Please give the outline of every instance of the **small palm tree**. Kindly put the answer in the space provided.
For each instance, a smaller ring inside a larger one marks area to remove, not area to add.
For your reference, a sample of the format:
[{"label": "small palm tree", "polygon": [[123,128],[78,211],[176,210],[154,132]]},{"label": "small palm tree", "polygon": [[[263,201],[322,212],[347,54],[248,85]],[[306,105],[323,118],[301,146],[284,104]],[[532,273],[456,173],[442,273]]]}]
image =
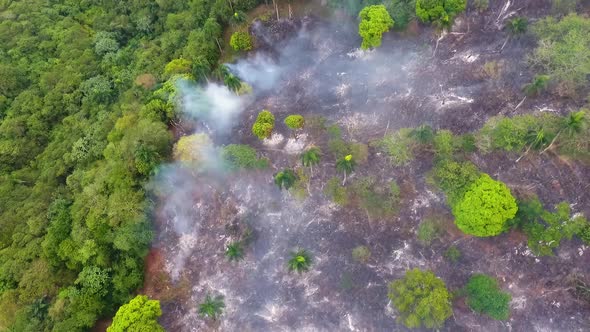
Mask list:
[{"label": "small palm tree", "polygon": [[346,156],[336,162],[336,166],[337,170],[344,173],[343,186],[345,185],[347,177],[348,174],[353,172],[356,165],[356,163],[352,155],[346,155]]},{"label": "small palm tree", "polygon": [[241,80],[236,76],[230,73],[224,77],[224,84],[232,91],[237,94],[242,84]]},{"label": "small palm tree", "polygon": [[208,293],[204,301],[204,302],[199,305],[199,313],[202,317],[207,318],[207,317],[211,318],[215,320],[222,314],[223,308],[226,308],[223,300],[223,296],[217,296],[213,297]]},{"label": "small palm tree", "polygon": [[550,149],[554,144],[559,136],[564,132],[569,136],[573,136],[582,132],[585,128],[587,124],[587,120],[584,109],[577,112],[571,112],[563,121],[560,129],[549,145],[540,153],[543,153]]},{"label": "small palm tree", "polygon": [[207,76],[211,71],[211,66],[207,60],[203,57],[198,57],[193,61],[192,68],[192,73],[196,81],[199,82],[203,80],[204,79],[209,84],[209,80]]},{"label": "small palm tree", "polygon": [[528,20],[524,17],[517,17],[511,20],[510,20],[506,26],[509,32],[512,36],[517,36],[522,35],[527,32],[528,26]]},{"label": "small palm tree", "polygon": [[515,161],[519,162],[531,149],[538,150],[547,145],[549,139],[545,132],[543,128],[529,130],[525,138],[525,141],[528,146],[524,153]]},{"label": "small palm tree", "polygon": [[274,176],[274,180],[275,184],[280,188],[278,189],[283,189],[283,188],[287,190],[293,186],[297,179],[297,175],[293,170],[289,169],[285,169],[285,170],[279,172]]},{"label": "small palm tree", "polygon": [[243,247],[241,242],[231,242],[227,247],[225,252],[225,256],[227,257],[229,261],[238,261],[242,259],[243,259]]},{"label": "small palm tree", "polygon": [[288,262],[288,267],[289,271],[295,271],[301,273],[309,270],[312,262],[311,256],[305,249],[301,249],[290,253],[290,258]]},{"label": "small palm tree", "polygon": [[415,138],[419,143],[424,144],[426,144],[431,143],[434,137],[434,133],[431,127],[427,125],[424,124],[417,127],[411,132],[411,136]]},{"label": "small palm tree", "polygon": [[313,177],[313,166],[319,164],[321,157],[321,150],[317,147],[312,147],[307,150],[301,154],[300,158],[301,158],[302,165],[306,167],[310,167],[311,173]]},{"label": "small palm tree", "polygon": [[225,79],[225,77],[231,74],[228,67],[225,65],[219,65],[213,72],[214,77],[217,79],[221,81]]},{"label": "small palm tree", "polygon": [[546,75],[536,75],[531,83],[526,84],[523,88],[525,95],[530,96],[538,96],[539,94],[547,89],[550,80],[550,76]]}]

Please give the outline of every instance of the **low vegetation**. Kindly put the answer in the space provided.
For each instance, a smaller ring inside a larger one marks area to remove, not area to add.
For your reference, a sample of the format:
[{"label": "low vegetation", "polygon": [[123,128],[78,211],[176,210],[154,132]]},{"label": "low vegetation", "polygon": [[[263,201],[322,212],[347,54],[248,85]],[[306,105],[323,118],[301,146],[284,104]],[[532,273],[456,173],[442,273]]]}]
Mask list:
[{"label": "low vegetation", "polygon": [[250,36],[247,32],[241,31],[237,31],[232,34],[230,40],[230,45],[234,51],[248,51],[252,49],[253,45],[252,46],[252,41]]},{"label": "low vegetation", "polygon": [[263,158],[259,158],[255,149],[247,145],[235,144],[231,144],[224,147],[221,152],[222,159],[230,170],[246,169],[247,170],[268,168],[268,160]]},{"label": "low vegetation", "polygon": [[220,295],[216,296],[212,296],[209,294],[207,294],[203,302],[199,305],[198,310],[199,315],[205,318],[210,318],[213,320],[217,320],[222,313],[225,307],[224,298]]},{"label": "low vegetation", "polygon": [[469,307],[476,312],[485,314],[497,320],[507,320],[510,315],[510,302],[512,297],[509,293],[503,292],[499,288],[495,279],[489,276],[482,274],[476,274],[471,277],[465,287],[466,301]]},{"label": "low vegetation", "polygon": [[290,253],[290,257],[287,264],[289,271],[294,271],[300,273],[308,271],[312,263],[312,259],[310,254],[304,249],[299,249],[301,250],[295,251]]}]

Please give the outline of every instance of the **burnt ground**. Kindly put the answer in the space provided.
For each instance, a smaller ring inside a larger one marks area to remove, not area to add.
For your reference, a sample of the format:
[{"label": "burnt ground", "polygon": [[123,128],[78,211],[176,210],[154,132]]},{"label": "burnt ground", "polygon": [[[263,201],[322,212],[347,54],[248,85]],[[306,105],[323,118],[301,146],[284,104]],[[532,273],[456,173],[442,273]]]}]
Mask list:
[{"label": "burnt ground", "polygon": [[[582,331],[590,329],[590,306],[572,295],[569,281],[574,273],[587,278],[590,268],[590,252],[578,240],[564,241],[554,257],[535,257],[526,246],[526,237],[515,230],[494,238],[476,238],[462,234],[455,226],[443,195],[425,182],[432,165],[432,155],[423,151],[406,167],[392,167],[384,156],[371,148],[368,161],[359,165],[351,178],[370,175],[384,183],[395,179],[402,189],[401,207],[394,218],[369,218],[364,210],[338,206],[330,202],[321,191],[329,178],[336,175],[333,158],[327,152],[326,135],[303,131],[295,140],[281,121],[287,114],[320,115],[342,126],[345,140],[367,143],[393,130],[425,124],[459,133],[476,132],[490,116],[548,112],[563,114],[578,107],[574,101],[550,96],[527,100],[515,111],[523,96],[520,89],[533,75],[525,60],[535,43],[529,36],[506,42],[507,34],[499,29],[510,15],[528,16],[531,20],[547,15],[548,1],[515,1],[503,12],[504,3],[492,1],[490,10],[482,15],[469,13],[458,20],[452,32],[442,39],[434,55],[437,34],[427,28],[414,26],[415,35],[387,34],[380,49],[362,53],[354,22],[308,16],[297,20],[253,24],[251,32],[257,36],[258,50],[230,67],[253,86],[256,94],[228,135],[215,135],[217,144],[235,143],[250,144],[271,160],[271,169],[223,176],[203,173],[173,165],[163,170],[157,184],[157,236],[148,259],[145,293],[162,301],[163,315],[160,322],[170,331],[376,331],[407,330],[395,322],[395,311],[388,305],[387,284],[414,267],[433,270],[453,291],[463,286],[471,274],[481,272],[497,277],[502,288],[512,294],[512,316],[504,323],[471,312],[459,298],[454,305],[454,313],[442,331]],[[516,155],[503,153],[467,156],[483,171],[506,183],[517,196],[536,194],[548,208],[562,201],[570,201],[573,211],[590,215],[590,166],[551,155],[533,156],[515,164]],[[308,197],[302,200],[272,185],[272,174],[279,169],[298,165],[297,153],[309,145],[319,145],[326,154],[311,179]],[[276,136],[260,143],[249,132],[258,110],[269,108],[277,117]],[[446,234],[428,247],[418,243],[415,233],[420,220],[432,215],[444,222]],[[225,296],[226,310],[219,321],[206,321],[196,316],[197,305],[208,292]],[[309,250],[315,259],[311,271],[301,275],[287,273],[285,265],[290,251],[300,247]],[[247,238],[245,261],[229,263],[222,254],[228,242]],[[373,253],[367,264],[352,261],[351,249],[365,244]],[[456,245],[464,256],[455,265],[441,257],[449,245]],[[498,73],[486,74],[482,68],[486,62],[498,62]]]}]

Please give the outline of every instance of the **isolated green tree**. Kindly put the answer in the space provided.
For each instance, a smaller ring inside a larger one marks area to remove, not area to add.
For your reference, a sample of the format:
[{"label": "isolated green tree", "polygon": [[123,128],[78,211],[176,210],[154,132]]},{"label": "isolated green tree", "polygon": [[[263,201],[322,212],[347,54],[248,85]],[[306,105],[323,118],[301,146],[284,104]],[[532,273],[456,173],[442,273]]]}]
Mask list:
[{"label": "isolated green tree", "polygon": [[366,49],[379,47],[381,44],[382,34],[388,31],[395,24],[384,5],[372,5],[362,9],[359,14],[360,21],[359,26],[359,34],[363,39],[361,46],[362,49]]},{"label": "isolated green tree", "polygon": [[425,23],[429,22],[434,23],[442,27],[450,27],[452,24],[456,16],[465,10],[467,2],[466,0],[416,0],[416,15]]},{"label": "isolated green tree", "polygon": [[321,157],[321,150],[317,147],[312,147],[302,153],[300,157],[302,164],[306,167],[310,167],[311,172],[313,176],[313,166],[319,164]]},{"label": "isolated green tree", "polygon": [[522,35],[526,33],[528,28],[528,22],[527,18],[523,17],[517,17],[507,21],[509,22],[505,25],[511,35],[513,36],[517,36]]},{"label": "isolated green tree", "polygon": [[205,318],[210,318],[216,320],[221,315],[225,305],[223,300],[223,296],[219,295],[214,297],[209,294],[207,294],[204,301],[200,304],[198,309],[199,315]]},{"label": "isolated green tree", "polygon": [[356,161],[354,160],[352,155],[349,154],[338,160],[337,159],[336,165],[336,169],[344,174],[343,185],[342,183],[343,187],[346,183],[347,175],[353,172],[356,165]]},{"label": "isolated green tree", "polygon": [[304,249],[301,249],[290,253],[290,257],[287,264],[289,271],[295,271],[299,273],[308,271],[312,263],[312,259],[310,254]]},{"label": "isolated green tree", "polygon": [[253,134],[257,136],[260,139],[269,138],[274,128],[275,119],[273,114],[266,110],[262,110],[258,115],[256,120],[253,125],[252,130]]},{"label": "isolated green tree", "polygon": [[452,315],[451,296],[448,291],[444,282],[438,278],[430,271],[423,271],[419,269],[414,269],[406,272],[404,277],[389,284],[389,292],[388,296],[399,313],[397,320],[408,328],[418,328],[423,326],[427,328],[440,328],[444,324],[445,320]]},{"label": "isolated green tree", "polygon": [[149,300],[147,296],[143,295],[138,295],[128,303],[120,307],[115,316],[111,325],[107,328],[107,332],[119,332],[144,331],[165,332],[164,328],[157,323],[157,318],[161,316],[162,312],[160,308],[160,303],[156,300]]},{"label": "isolated green tree", "polygon": [[497,320],[508,320],[510,313],[510,308],[511,294],[504,292],[502,292],[494,278],[483,274],[474,274],[469,280],[465,288],[467,299],[466,301],[469,307],[476,312],[485,314]]},{"label": "isolated green tree", "polygon": [[252,49],[252,43],[250,35],[246,32],[241,31],[237,31],[232,34],[230,40],[230,46],[236,51],[247,51]]},{"label": "isolated green tree", "polygon": [[298,178],[297,174],[292,170],[290,169],[285,169],[285,170],[278,172],[274,177],[274,183],[280,188],[278,189],[283,189],[283,188],[287,190],[293,186],[297,180]]},{"label": "isolated green tree", "polygon": [[494,236],[499,234],[506,230],[506,222],[514,217],[518,209],[516,202],[509,189],[504,183],[492,179],[486,174],[482,174],[469,188],[463,197],[452,209],[455,216],[455,224],[465,233],[481,237]]},{"label": "isolated green tree", "polygon": [[285,118],[284,123],[291,129],[299,129],[303,128],[304,124],[304,117],[298,114],[292,114],[294,115],[290,115]]}]

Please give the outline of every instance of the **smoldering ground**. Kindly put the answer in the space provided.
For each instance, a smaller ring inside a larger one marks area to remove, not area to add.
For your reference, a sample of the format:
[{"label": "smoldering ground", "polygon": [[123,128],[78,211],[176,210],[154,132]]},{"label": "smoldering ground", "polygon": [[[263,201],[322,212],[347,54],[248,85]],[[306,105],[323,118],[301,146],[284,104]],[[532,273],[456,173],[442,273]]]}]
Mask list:
[{"label": "smoldering ground", "polygon": [[[364,211],[333,205],[321,193],[328,178],[336,175],[333,158],[325,151],[320,167],[311,179],[308,197],[301,201],[274,186],[271,175],[279,169],[298,165],[297,155],[287,151],[294,140],[306,146],[322,143],[320,138],[310,135],[298,139],[258,142],[249,131],[258,111],[266,107],[276,115],[276,132],[284,137],[293,136],[281,122],[287,114],[320,115],[340,124],[347,140],[366,142],[398,128],[429,124],[436,128],[450,128],[458,132],[474,130],[488,117],[513,108],[520,100],[511,93],[496,97],[505,87],[471,75],[484,61],[500,55],[488,51],[505,40],[503,36],[465,46],[452,35],[439,50],[440,58],[432,58],[432,40],[387,36],[382,47],[374,51],[361,51],[354,22],[332,22],[307,18],[301,20],[256,24],[252,30],[260,44],[258,50],[228,67],[254,88],[252,99],[239,99],[219,124],[215,123],[218,98],[205,92],[182,105],[195,121],[202,121],[213,138],[213,147],[204,154],[216,160],[219,146],[228,142],[253,144],[272,163],[268,170],[231,173],[218,172],[214,166],[199,172],[177,163],[162,171],[154,184],[157,198],[157,237],[153,246],[162,252],[174,284],[186,291],[186,299],[163,299],[162,324],[171,331],[204,331],[218,328],[224,331],[374,331],[403,330],[388,305],[387,283],[414,267],[432,269],[452,287],[459,287],[473,271],[496,275],[514,290],[513,317],[506,323],[487,320],[460,306],[455,309],[456,317],[447,322],[445,330],[528,330],[538,328],[576,330],[584,326],[584,318],[567,292],[556,292],[541,298],[527,290],[528,281],[543,269],[553,270],[557,265],[515,252],[515,239],[506,235],[493,240],[465,238],[454,233],[449,236],[461,250],[468,253],[459,266],[452,266],[440,256],[448,244],[436,243],[430,248],[421,246],[415,239],[415,228],[424,215],[436,212],[448,215],[442,195],[429,191],[424,179],[431,166],[430,156],[418,156],[417,161],[405,168],[392,168],[378,152],[372,150],[372,162],[359,167],[355,176],[372,175],[383,181],[398,180],[406,192],[397,218],[369,220]],[[197,306],[208,293],[224,295],[226,307],[218,323],[204,320],[197,316]],[[311,272],[299,275],[287,272],[286,263],[289,251],[304,247],[314,256]],[[238,240],[247,241],[244,261],[230,263],[224,256],[226,244]],[[354,263],[350,253],[358,245],[367,245],[373,253],[368,264]],[[587,264],[571,259],[566,264],[568,269],[588,270]],[[203,108],[190,104],[204,95],[214,98]],[[484,260],[485,254],[493,246],[499,251],[491,263]],[[501,176],[503,166],[486,165],[487,171]],[[557,295],[562,296],[559,312],[551,302]],[[521,109],[531,110],[539,105],[525,104]],[[546,195],[544,187],[540,186],[540,196]],[[229,98],[228,91],[216,91]]]}]

